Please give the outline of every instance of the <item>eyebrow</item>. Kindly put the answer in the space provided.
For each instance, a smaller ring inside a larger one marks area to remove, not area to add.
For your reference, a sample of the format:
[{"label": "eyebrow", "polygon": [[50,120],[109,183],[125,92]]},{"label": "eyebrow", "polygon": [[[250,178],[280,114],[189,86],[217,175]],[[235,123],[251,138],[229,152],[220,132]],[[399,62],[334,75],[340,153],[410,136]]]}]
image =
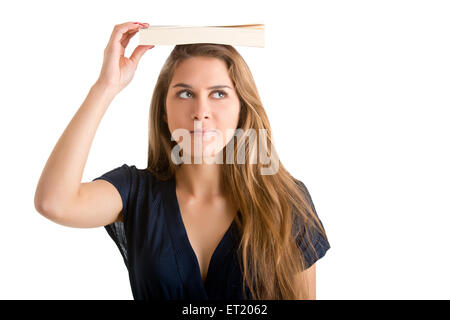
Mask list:
[{"label": "eyebrow", "polygon": [[[209,87],[206,89],[212,89],[227,88],[232,89],[232,88],[226,85],[217,85]],[[192,90],[192,86],[189,85],[184,83],[179,83],[175,85],[172,88],[178,87],[191,88]]]}]

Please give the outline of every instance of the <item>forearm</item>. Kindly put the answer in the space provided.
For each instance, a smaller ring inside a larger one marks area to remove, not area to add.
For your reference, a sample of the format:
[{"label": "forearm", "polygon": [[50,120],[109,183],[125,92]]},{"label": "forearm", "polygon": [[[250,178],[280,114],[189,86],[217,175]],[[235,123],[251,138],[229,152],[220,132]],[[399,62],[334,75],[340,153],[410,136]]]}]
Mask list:
[{"label": "forearm", "polygon": [[35,196],[35,207],[47,213],[51,211],[57,211],[65,205],[71,199],[78,194],[84,169],[88,156],[91,145],[98,127],[103,116],[116,94],[106,86],[96,83],[91,88],[86,98],[68,125],[59,139],[45,165],[37,186]]}]

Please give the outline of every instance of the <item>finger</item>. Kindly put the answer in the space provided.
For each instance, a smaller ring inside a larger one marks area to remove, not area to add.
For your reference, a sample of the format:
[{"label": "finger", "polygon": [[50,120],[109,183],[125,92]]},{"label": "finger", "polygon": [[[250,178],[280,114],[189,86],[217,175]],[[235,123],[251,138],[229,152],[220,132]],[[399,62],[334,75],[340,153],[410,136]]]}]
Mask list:
[{"label": "finger", "polygon": [[137,31],[141,28],[144,27],[148,27],[148,24],[143,24],[132,22],[128,22],[126,23],[120,24],[115,26],[111,35],[110,42],[114,45],[118,44],[119,42],[126,33],[130,31]]},{"label": "finger", "polygon": [[133,22],[127,22],[127,23],[115,25],[112,32],[109,40],[109,44],[111,44],[113,42],[117,35],[116,35],[119,30],[122,26],[127,25],[127,24],[131,26],[132,25],[138,25]]},{"label": "finger", "polygon": [[131,59],[136,66],[139,62],[144,53],[150,49],[151,49],[155,46],[153,45],[140,45],[138,46],[137,46],[130,57],[130,61]]},{"label": "finger", "polygon": [[123,37],[121,41],[121,47],[122,45],[121,52],[122,57],[127,46],[130,40],[139,30],[138,28],[138,30],[130,31],[127,32]]},{"label": "finger", "polygon": [[145,28],[145,26],[141,25],[140,24],[138,28],[131,29],[126,32],[125,33],[123,36],[121,41],[123,42],[125,39],[129,39],[130,38],[135,34],[142,28]]}]

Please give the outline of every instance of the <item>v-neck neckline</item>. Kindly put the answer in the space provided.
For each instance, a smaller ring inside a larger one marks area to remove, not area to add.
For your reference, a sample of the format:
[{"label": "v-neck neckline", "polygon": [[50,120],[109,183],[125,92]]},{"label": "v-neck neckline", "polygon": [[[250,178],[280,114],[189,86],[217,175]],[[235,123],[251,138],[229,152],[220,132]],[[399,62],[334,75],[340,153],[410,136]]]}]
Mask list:
[{"label": "v-neck neckline", "polygon": [[[193,298],[208,299],[208,290],[210,282],[216,271],[217,267],[221,265],[224,259],[233,246],[233,240],[232,233],[236,227],[235,218],[234,219],[212,253],[209,263],[204,283],[201,275],[199,262],[188,236],[185,225],[183,221],[180,207],[176,191],[176,181],[174,176],[166,182],[166,189],[163,195],[167,206],[167,223],[170,234],[171,232],[172,241],[178,263],[179,272],[184,284],[190,288],[197,297]],[[237,214],[240,214],[238,209]]]}]

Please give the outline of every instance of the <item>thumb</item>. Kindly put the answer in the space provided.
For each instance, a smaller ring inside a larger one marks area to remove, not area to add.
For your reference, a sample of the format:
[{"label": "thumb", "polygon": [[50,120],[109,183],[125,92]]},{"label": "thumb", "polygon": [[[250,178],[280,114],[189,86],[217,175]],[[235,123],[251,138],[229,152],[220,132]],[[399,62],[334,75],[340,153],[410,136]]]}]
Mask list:
[{"label": "thumb", "polygon": [[140,62],[139,61],[145,52],[149,49],[153,48],[155,46],[153,45],[140,45],[138,46],[137,46],[130,57],[130,61],[131,59],[136,65]]}]

